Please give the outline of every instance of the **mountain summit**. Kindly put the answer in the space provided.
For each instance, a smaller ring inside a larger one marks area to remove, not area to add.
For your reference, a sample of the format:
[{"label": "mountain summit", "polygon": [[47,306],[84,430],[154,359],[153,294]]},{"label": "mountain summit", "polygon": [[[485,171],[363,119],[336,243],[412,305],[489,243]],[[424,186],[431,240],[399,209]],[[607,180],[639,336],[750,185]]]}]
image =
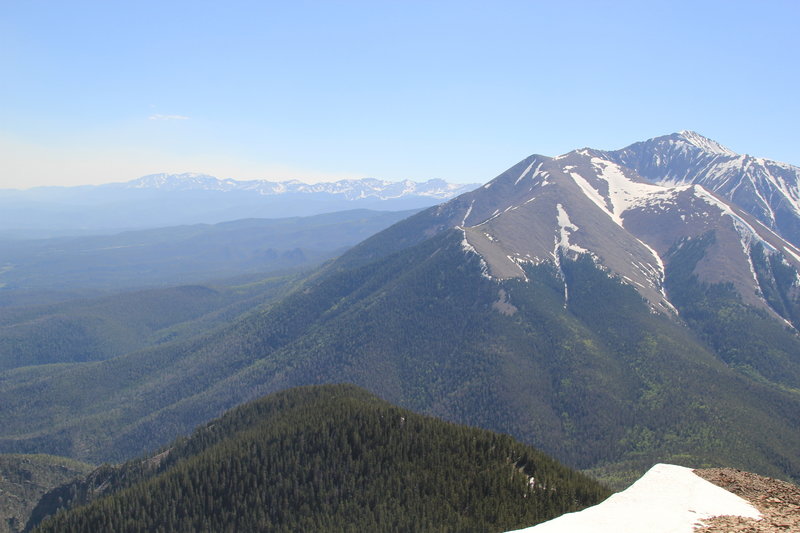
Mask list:
[{"label": "mountain summit", "polygon": [[649,181],[664,185],[676,185],[697,184],[730,203],[734,204],[795,245],[800,245],[800,168],[789,164],[752,156],[738,154],[714,141],[692,131],[684,131],[636,143],[620,150],[602,153],[606,158],[634,170]]},{"label": "mountain summit", "polygon": [[[635,288],[658,312],[675,312],[675,307],[665,289],[665,266],[683,244],[713,234],[715,238],[691,272],[703,283],[730,283],[745,302],[792,322],[794,301],[799,294],[794,278],[788,284],[775,269],[800,269],[800,249],[777,234],[771,219],[763,220],[749,211],[750,204],[731,201],[715,183],[678,165],[686,161],[739,161],[739,156],[715,142],[690,131],[639,144],[670,147],[670,151],[652,157],[665,165],[664,178],[656,181],[653,173],[639,174],[640,167],[625,164],[637,149],[630,147],[615,153],[583,149],[553,158],[533,154],[482,187],[458,197],[428,213],[431,226],[458,228],[463,234],[463,248],[480,256],[487,276],[500,279],[526,278],[525,265],[552,264],[564,284],[565,303],[569,300],[569,285],[560,268],[562,260],[586,254],[599,266]],[[781,302],[769,300],[774,292],[782,293]],[[744,175],[739,180],[751,179],[752,165]]]}]

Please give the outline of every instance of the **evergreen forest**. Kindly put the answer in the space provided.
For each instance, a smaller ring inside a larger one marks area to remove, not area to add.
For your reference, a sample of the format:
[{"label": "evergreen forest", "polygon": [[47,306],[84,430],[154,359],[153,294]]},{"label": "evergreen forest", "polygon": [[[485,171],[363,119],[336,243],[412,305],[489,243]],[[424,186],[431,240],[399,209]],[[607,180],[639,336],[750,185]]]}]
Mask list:
[{"label": "evergreen forest", "polygon": [[501,531],[528,526],[602,501],[611,492],[593,480],[561,465],[544,454],[505,435],[446,422],[391,405],[352,385],[329,385],[297,388],[274,394],[236,408],[154,454],[116,467],[103,467],[85,479],[62,487],[44,497],[29,526],[57,510],[32,530],[38,533],[119,532],[165,532],[318,531],[322,532]]}]

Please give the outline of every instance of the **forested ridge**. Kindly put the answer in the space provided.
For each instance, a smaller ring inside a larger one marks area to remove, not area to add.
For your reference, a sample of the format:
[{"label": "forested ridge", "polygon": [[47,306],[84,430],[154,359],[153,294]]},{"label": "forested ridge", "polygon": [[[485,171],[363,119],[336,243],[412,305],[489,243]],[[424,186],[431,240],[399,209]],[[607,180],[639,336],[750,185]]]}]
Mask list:
[{"label": "forested ridge", "polygon": [[64,486],[46,497],[35,514],[34,522],[61,502],[72,504],[88,502],[97,491],[105,495],[85,506],[62,512],[42,522],[35,532],[242,531],[501,531],[531,525],[602,501],[610,492],[588,477],[567,468],[542,453],[505,435],[449,423],[395,407],[351,385],[329,385],[292,389],[240,406],[151,456],[115,468],[105,467],[83,481]]}]

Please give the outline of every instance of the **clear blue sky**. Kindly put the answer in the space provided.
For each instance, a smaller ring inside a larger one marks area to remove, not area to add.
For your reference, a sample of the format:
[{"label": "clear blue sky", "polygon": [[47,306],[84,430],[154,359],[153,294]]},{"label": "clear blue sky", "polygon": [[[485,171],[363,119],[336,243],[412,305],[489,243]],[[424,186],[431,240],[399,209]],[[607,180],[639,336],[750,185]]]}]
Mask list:
[{"label": "clear blue sky", "polygon": [[3,0],[0,4],[0,187],[21,188],[46,184],[79,184],[129,180],[147,173],[194,171],[235,178],[327,180],[354,177],[422,180],[435,177],[457,182],[484,182],[532,152],[554,156],[582,146],[610,149],[683,129],[693,129],[738,151],[800,165],[800,82],[800,2],[494,1],[408,1],[152,2]]}]

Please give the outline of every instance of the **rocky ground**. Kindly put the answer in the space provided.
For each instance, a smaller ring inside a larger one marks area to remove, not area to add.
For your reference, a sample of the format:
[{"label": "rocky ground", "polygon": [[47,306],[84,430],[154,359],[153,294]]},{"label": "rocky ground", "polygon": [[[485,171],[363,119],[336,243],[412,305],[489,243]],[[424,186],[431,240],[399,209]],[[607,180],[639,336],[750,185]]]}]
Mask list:
[{"label": "rocky ground", "polygon": [[695,469],[697,475],[747,500],[762,513],[763,519],[757,520],[739,517],[723,516],[704,521],[703,526],[696,529],[696,533],[773,533],[800,532],[800,487],[789,483],[730,468]]},{"label": "rocky ground", "polygon": [[17,533],[23,530],[29,515],[44,493],[56,487],[92,470],[92,466],[63,458],[41,455],[28,455],[0,454],[0,533]]}]

